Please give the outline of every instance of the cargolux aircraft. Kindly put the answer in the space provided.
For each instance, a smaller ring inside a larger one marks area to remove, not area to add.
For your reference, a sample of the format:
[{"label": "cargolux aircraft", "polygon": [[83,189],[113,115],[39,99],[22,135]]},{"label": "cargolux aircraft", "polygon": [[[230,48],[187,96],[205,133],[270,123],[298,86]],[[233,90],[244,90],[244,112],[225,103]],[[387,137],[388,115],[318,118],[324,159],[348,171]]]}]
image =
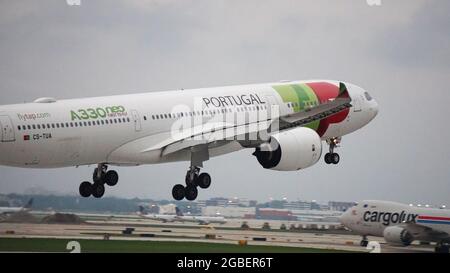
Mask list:
[{"label": "cargolux aircraft", "polygon": [[63,100],[56,100],[52,98],[40,98],[31,103],[1,106],[0,111],[1,140],[0,145],[0,165],[28,168],[53,168],[88,165],[97,165],[93,175],[93,183],[87,182],[80,183],[79,192],[84,197],[93,196],[100,199],[104,194],[106,185],[115,186],[119,178],[117,171],[108,170],[108,166],[132,166],[180,161],[191,161],[185,179],[186,185],[178,184],[173,187],[172,194],[175,200],[196,200],[198,193],[198,187],[206,189],[212,184],[210,174],[200,172],[203,163],[213,157],[244,149],[253,149],[255,157],[264,168],[281,171],[297,171],[314,165],[322,155],[322,140],[329,144],[329,152],[324,155],[326,164],[337,164],[340,159],[334,149],[344,135],[354,132],[369,123],[377,115],[378,105],[368,92],[354,84],[322,80],[311,80],[184,90],[104,97]]},{"label": "cargolux aircraft", "polygon": [[427,208],[416,207],[405,205],[400,203],[384,201],[363,201],[353,207],[348,209],[341,217],[341,223],[350,229],[362,235],[361,246],[367,246],[368,243],[367,236],[371,235],[383,237],[388,244],[400,246],[408,246],[415,240],[430,242],[438,242],[435,248],[436,252],[441,252],[448,253],[450,240],[450,210]]}]

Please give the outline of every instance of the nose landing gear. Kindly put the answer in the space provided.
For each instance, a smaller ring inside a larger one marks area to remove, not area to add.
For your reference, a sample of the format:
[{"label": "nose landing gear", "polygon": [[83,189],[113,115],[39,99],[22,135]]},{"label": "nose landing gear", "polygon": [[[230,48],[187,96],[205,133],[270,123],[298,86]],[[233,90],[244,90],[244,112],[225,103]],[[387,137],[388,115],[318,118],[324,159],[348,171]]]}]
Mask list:
[{"label": "nose landing gear", "polygon": [[362,240],[360,242],[360,246],[365,247],[367,247],[368,243],[367,235],[366,237],[365,234],[362,238]]},{"label": "nose landing gear", "polygon": [[324,159],[326,164],[338,164],[340,160],[340,157],[338,153],[334,153],[334,150],[340,142],[341,140],[341,138],[332,138],[328,140],[327,141],[327,142],[329,146],[329,152],[325,154]]},{"label": "nose landing gear", "polygon": [[93,183],[88,182],[86,181],[81,183],[79,188],[79,192],[81,196],[86,198],[92,196],[96,198],[100,198],[104,195],[105,191],[105,184],[109,186],[114,186],[118,183],[119,177],[117,172],[112,170],[107,171],[108,168],[106,164],[99,164],[95,170],[93,174]]}]

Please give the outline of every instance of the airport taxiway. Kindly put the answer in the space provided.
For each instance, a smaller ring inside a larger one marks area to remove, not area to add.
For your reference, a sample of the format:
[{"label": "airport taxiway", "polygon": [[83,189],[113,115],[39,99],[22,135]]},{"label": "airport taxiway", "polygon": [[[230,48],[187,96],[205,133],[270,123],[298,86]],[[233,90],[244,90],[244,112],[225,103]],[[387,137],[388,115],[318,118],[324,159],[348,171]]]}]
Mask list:
[{"label": "airport taxiway", "polygon": [[[285,231],[277,229],[267,230],[258,229],[246,230],[238,229],[240,221],[231,221],[226,225],[212,225],[204,226],[182,223],[163,223],[151,220],[141,219],[120,219],[120,217],[107,217],[93,220],[87,220],[85,224],[40,224],[18,223],[0,223],[0,237],[53,238],[78,239],[103,239],[107,233],[108,239],[129,240],[170,241],[189,241],[215,243],[225,243],[236,244],[244,239],[249,245],[266,245],[323,249],[332,250],[341,250],[361,252],[371,252],[366,248],[359,246],[360,236],[346,232],[333,230]],[[434,248],[430,245],[414,245],[406,248],[389,246],[385,244],[383,239],[373,237],[369,240],[380,242],[381,252],[432,252]],[[132,234],[122,234],[126,228],[134,228]]]}]

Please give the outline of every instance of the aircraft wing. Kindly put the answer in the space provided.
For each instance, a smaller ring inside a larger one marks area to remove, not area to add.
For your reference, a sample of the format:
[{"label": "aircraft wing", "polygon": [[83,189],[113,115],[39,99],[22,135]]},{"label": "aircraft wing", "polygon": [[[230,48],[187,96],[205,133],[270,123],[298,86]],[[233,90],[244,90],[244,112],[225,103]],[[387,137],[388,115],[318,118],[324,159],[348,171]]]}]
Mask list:
[{"label": "aircraft wing", "polygon": [[[317,120],[323,119],[351,107],[351,99],[349,95],[348,90],[344,83],[340,83],[338,96],[334,99],[329,100],[329,101],[293,114],[279,117],[278,116],[255,122],[237,126],[234,124],[228,124],[224,122],[211,122],[183,130],[173,134],[169,137],[146,149],[142,150],[143,153],[149,151],[163,149],[162,156],[166,156],[176,152],[190,149],[193,153],[197,150],[204,150],[222,146],[234,141],[245,143],[248,135],[253,134],[258,137],[255,139],[260,139],[260,133],[270,131],[274,122],[279,120],[279,130],[287,130],[293,128],[302,126]],[[267,135],[265,139],[253,144],[256,146],[268,140]],[[204,157],[209,160],[209,155]]]}]

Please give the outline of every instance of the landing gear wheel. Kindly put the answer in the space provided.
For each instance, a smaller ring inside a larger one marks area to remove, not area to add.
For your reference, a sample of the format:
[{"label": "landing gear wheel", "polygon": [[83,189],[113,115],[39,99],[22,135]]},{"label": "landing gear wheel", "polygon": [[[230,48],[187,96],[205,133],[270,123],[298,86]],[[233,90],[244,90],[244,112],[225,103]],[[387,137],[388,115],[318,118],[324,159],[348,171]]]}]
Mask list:
[{"label": "landing gear wheel", "polygon": [[198,192],[197,187],[190,185],[185,188],[185,198],[189,201],[194,201],[197,197],[198,196]]},{"label": "landing gear wheel", "polygon": [[326,153],[324,157],[324,160],[326,164],[331,164],[331,159],[330,161],[331,154],[330,153]]},{"label": "landing gear wheel", "polygon": [[105,179],[105,172],[102,171],[102,172],[99,178],[98,173],[98,169],[97,167],[94,171],[93,176],[93,182],[96,183],[104,183]]},{"label": "landing gear wheel", "polygon": [[211,184],[211,176],[207,173],[203,173],[201,174],[200,174],[197,180],[197,184],[200,188],[205,189],[209,188],[209,187]]},{"label": "landing gear wheel", "polygon": [[80,184],[79,191],[80,195],[85,198],[90,197],[90,196],[92,193],[92,184],[89,182],[83,182]]},{"label": "landing gear wheel", "polygon": [[185,196],[186,195],[186,191],[184,186],[180,184],[178,184],[174,186],[172,190],[172,195],[174,199],[178,201],[182,200]]},{"label": "landing gear wheel", "polygon": [[368,243],[368,240],[363,240],[365,239],[361,240],[360,245],[360,246],[365,247],[367,247]]},{"label": "landing gear wheel", "polygon": [[118,183],[119,177],[117,172],[112,170],[107,172],[104,179],[105,183],[109,186],[114,186]]},{"label": "landing gear wheel", "polygon": [[340,160],[340,158],[339,154],[335,153],[332,153],[330,157],[331,161],[331,163],[336,164],[338,164]]},{"label": "landing gear wheel", "polygon": [[92,193],[93,197],[97,198],[101,198],[104,194],[105,193],[105,189],[104,184],[100,183],[94,183],[92,186]]}]

